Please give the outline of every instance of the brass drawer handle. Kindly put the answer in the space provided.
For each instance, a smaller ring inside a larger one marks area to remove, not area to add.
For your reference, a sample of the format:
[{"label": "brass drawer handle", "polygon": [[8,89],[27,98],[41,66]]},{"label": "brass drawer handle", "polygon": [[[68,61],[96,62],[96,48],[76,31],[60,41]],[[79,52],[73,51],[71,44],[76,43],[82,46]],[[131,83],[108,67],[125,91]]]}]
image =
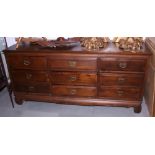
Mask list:
[{"label": "brass drawer handle", "polygon": [[75,89],[71,89],[70,91],[70,95],[75,95],[77,92],[77,90]]},{"label": "brass drawer handle", "polygon": [[27,66],[31,64],[32,63],[28,60],[24,60],[23,63],[26,67]]},{"label": "brass drawer handle", "polygon": [[122,77],[119,77],[118,80],[119,83],[121,83],[125,82],[126,79]]},{"label": "brass drawer handle", "polygon": [[28,79],[28,80],[32,78],[32,74],[26,74],[26,79]]},{"label": "brass drawer handle", "polygon": [[34,91],[35,87],[31,86],[29,86],[28,90],[30,91]]},{"label": "brass drawer handle", "polygon": [[77,77],[75,76],[71,76],[70,78],[69,76],[69,81],[72,81],[73,82],[77,80]]},{"label": "brass drawer handle", "polygon": [[68,66],[71,67],[76,67],[77,63],[76,61],[68,61]]},{"label": "brass drawer handle", "polygon": [[117,92],[118,96],[123,96],[124,92],[125,91],[119,90]]},{"label": "brass drawer handle", "polygon": [[119,65],[120,68],[125,69],[127,67],[127,63],[125,62],[120,62]]}]

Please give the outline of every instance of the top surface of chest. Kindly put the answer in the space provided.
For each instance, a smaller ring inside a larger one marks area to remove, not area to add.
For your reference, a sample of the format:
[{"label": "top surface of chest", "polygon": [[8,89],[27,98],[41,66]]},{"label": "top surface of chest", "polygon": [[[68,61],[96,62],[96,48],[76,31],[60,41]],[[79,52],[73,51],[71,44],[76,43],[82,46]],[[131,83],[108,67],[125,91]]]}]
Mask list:
[{"label": "top surface of chest", "polygon": [[57,53],[62,54],[66,53],[75,54],[77,53],[82,54],[109,54],[130,55],[132,54],[137,55],[146,55],[151,53],[145,48],[145,43],[142,49],[138,51],[124,51],[118,48],[114,43],[110,42],[105,48],[101,48],[98,50],[87,50],[86,48],[82,47],[79,45],[74,47],[68,48],[69,47],[63,48],[43,48],[37,45],[26,45],[20,46],[20,47],[16,49],[16,46],[14,45],[7,49],[5,52],[14,53],[29,53],[33,54],[33,53],[37,54],[42,53],[42,52],[47,54],[47,53],[51,54],[52,53]]}]

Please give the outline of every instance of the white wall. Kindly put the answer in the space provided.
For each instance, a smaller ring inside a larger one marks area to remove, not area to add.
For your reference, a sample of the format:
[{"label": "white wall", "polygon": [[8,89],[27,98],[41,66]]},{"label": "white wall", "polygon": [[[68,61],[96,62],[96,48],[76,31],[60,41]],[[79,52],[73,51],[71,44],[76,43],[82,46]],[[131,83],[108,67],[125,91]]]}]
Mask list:
[{"label": "white wall", "polygon": [[16,44],[15,37],[6,37],[8,47],[12,46],[12,45]]},{"label": "white wall", "polygon": [[[13,37],[6,37],[8,47],[12,46],[12,45],[16,44],[15,38]],[[8,78],[9,81],[9,75],[7,66],[4,54],[2,52],[1,54],[2,58],[5,70],[6,74]],[[2,50],[5,49],[5,45],[4,47],[3,45]]]}]

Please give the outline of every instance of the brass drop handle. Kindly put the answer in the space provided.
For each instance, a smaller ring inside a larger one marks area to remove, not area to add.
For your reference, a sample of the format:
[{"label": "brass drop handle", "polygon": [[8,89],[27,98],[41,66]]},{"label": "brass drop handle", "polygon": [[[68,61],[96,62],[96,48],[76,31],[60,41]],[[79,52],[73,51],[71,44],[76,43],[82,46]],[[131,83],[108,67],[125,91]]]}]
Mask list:
[{"label": "brass drop handle", "polygon": [[120,68],[125,69],[127,67],[127,63],[125,62],[120,62],[119,65]]},{"label": "brass drop handle", "polygon": [[70,78],[69,76],[69,81],[72,81],[73,82],[77,80],[77,77],[75,76],[71,76]]},{"label": "brass drop handle", "polygon": [[28,79],[28,80],[32,78],[32,74],[26,74],[26,79]]},{"label": "brass drop handle", "polygon": [[28,89],[30,90],[28,91],[33,91],[35,87],[31,86],[30,85]]},{"label": "brass drop handle", "polygon": [[71,67],[76,67],[77,63],[76,61],[68,61],[68,66]]},{"label": "brass drop handle", "polygon": [[124,93],[124,91],[120,90],[117,91],[118,96],[122,96]]},{"label": "brass drop handle", "polygon": [[121,83],[125,82],[126,79],[122,77],[119,77],[118,80],[119,83]]},{"label": "brass drop handle", "polygon": [[75,89],[71,89],[70,92],[71,95],[75,95],[77,92],[77,90]]},{"label": "brass drop handle", "polygon": [[23,63],[26,67],[27,66],[31,64],[32,63],[28,60],[24,60]]}]

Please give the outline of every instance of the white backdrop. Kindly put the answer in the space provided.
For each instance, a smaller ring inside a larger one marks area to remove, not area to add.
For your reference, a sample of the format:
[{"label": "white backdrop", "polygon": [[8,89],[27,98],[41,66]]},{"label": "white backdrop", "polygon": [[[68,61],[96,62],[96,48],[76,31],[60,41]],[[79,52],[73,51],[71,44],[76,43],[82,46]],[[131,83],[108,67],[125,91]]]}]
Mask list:
[{"label": "white backdrop", "polygon": [[15,38],[16,37],[6,37],[8,47],[14,45],[16,43]]}]

